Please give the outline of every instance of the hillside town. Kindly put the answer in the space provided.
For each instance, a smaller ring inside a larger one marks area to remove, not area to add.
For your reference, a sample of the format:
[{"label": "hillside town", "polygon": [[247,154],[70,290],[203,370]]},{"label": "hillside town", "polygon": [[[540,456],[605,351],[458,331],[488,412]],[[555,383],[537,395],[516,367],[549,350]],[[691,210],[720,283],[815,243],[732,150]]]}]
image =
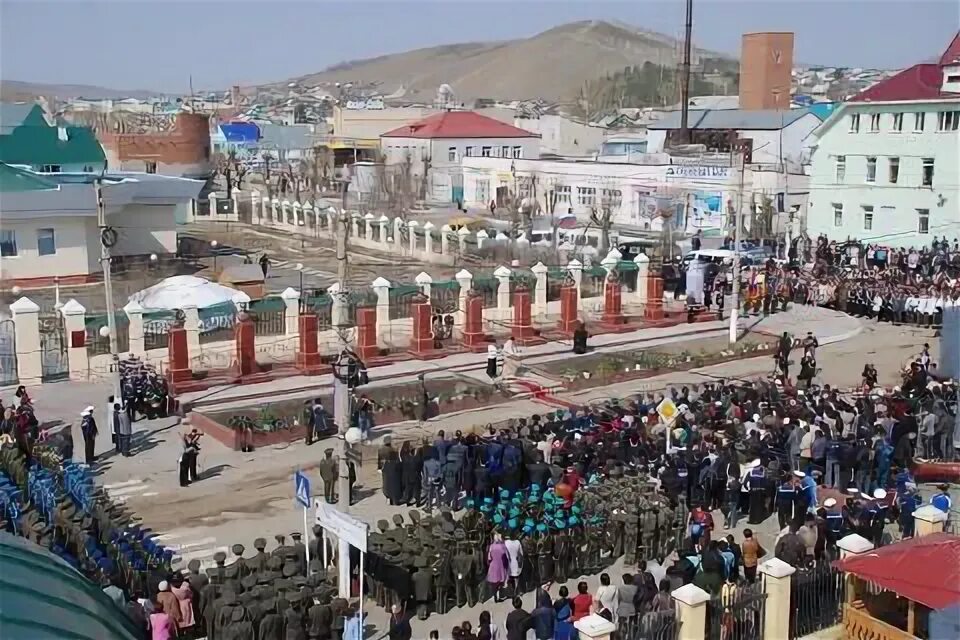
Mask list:
[{"label": "hillside town", "polygon": [[[77,95],[49,85],[9,84],[0,102],[0,633],[4,639],[206,640],[940,640],[960,635],[960,435],[960,31],[934,57],[893,70],[800,64],[794,54],[801,32],[743,32],[737,57],[694,47],[689,1],[684,40],[605,21],[573,22],[516,42],[462,45],[483,61],[518,43],[532,52],[577,40],[578,54],[615,41],[619,50],[596,75],[513,95],[516,78],[478,91],[477,70],[451,66],[449,82],[375,75],[391,56],[351,62],[285,81],[181,94]],[[423,59],[425,50],[394,54],[399,59]]]}]

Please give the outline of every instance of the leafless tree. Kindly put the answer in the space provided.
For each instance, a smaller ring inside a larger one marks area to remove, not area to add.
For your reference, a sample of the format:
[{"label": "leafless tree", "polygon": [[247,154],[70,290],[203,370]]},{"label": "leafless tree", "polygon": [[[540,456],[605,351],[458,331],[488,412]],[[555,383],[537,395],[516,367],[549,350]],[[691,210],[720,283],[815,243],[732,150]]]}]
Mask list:
[{"label": "leafless tree", "polygon": [[226,185],[227,199],[231,198],[234,189],[241,189],[243,180],[248,172],[246,165],[239,160],[235,150],[231,150],[225,154],[220,153],[215,156],[215,164],[218,174],[224,178]]},{"label": "leafless tree", "polygon": [[312,163],[311,172],[314,191],[322,191],[328,188],[331,173],[333,165],[333,153],[329,147],[322,145],[316,145],[312,151]]}]

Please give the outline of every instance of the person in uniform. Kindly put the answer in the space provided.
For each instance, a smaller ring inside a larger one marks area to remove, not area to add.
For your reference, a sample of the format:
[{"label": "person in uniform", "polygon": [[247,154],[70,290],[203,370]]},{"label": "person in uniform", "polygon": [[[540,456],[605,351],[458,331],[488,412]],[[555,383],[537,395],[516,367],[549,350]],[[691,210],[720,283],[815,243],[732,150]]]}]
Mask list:
[{"label": "person in uniform", "polygon": [[318,472],[323,483],[324,497],[327,503],[333,503],[336,501],[337,461],[333,455],[335,451],[331,448],[327,448],[324,452],[324,458],[317,464]]}]

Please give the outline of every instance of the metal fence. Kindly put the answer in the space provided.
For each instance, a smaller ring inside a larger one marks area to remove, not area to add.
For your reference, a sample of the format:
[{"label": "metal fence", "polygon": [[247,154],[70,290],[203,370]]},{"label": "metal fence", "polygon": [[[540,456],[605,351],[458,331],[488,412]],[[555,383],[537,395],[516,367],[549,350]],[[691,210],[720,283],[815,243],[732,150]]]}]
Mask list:
[{"label": "metal fence", "polygon": [[318,319],[318,331],[325,331],[331,329],[333,324],[332,319],[332,308],[333,302],[331,297],[327,293],[313,298],[308,298],[305,305],[314,312]]},{"label": "metal fence", "polygon": [[415,285],[399,285],[390,289],[389,310],[389,315],[391,320],[407,318],[412,317],[412,305],[423,300],[422,292],[419,286]]},{"label": "metal fence", "polygon": [[636,292],[637,288],[637,274],[639,267],[633,261],[620,261],[617,266],[621,285],[626,287],[627,291]]},{"label": "metal fence", "polygon": [[616,637],[620,640],[675,640],[679,639],[680,622],[672,610],[645,613],[644,615],[630,618],[621,618],[618,623]]},{"label": "metal fence", "polygon": [[[110,354],[110,336],[101,336],[101,328],[109,326],[107,315],[88,316],[85,319],[85,342],[89,356]],[[123,353],[129,351],[129,320],[125,313],[119,311],[115,316],[115,321],[118,353]]]},{"label": "metal fence", "polygon": [[269,336],[284,335],[286,328],[286,304],[281,298],[272,297],[250,302],[249,312],[255,326],[255,336]]},{"label": "metal fence", "polygon": [[236,320],[236,305],[232,302],[226,302],[204,308],[199,310],[200,330],[199,340],[201,344],[206,343],[231,340],[234,336],[234,327]]},{"label": "metal fence", "polygon": [[792,576],[791,585],[790,630],[790,640],[811,634],[817,631],[836,625],[841,621],[843,606],[845,599],[845,583],[844,574],[828,564],[824,563],[810,569],[799,570]]},{"label": "metal fence", "polygon": [[728,593],[713,596],[708,603],[707,616],[707,640],[763,640],[763,620],[766,597],[761,581],[752,585],[738,586]]},{"label": "metal fence", "polygon": [[475,278],[472,283],[472,289],[483,298],[483,308],[495,308],[498,304],[498,294],[499,282],[497,278]]},{"label": "metal fence", "polygon": [[604,288],[607,272],[603,267],[593,267],[582,272],[581,293],[583,298],[589,298],[598,297],[604,295]]}]

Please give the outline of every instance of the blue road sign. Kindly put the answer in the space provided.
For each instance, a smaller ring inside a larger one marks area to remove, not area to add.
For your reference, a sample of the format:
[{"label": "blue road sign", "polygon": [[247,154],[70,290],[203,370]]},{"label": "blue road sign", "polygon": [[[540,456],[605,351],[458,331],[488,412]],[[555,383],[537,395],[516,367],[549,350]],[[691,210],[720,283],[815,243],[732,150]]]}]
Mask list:
[{"label": "blue road sign", "polygon": [[295,483],[295,499],[305,508],[309,508],[311,505],[311,490],[309,478],[301,472],[297,471],[294,477]]}]

